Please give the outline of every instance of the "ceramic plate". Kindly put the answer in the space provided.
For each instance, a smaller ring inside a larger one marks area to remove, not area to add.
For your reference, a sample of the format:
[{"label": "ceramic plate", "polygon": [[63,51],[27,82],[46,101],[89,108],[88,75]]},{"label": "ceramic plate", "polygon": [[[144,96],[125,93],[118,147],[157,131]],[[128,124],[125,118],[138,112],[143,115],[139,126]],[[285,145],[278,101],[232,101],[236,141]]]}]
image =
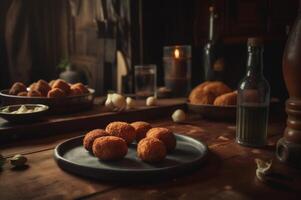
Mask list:
[{"label": "ceramic plate", "polygon": [[58,165],[63,169],[69,172],[74,173],[79,175],[96,179],[113,180],[135,180],[158,179],[166,177],[174,176],[189,172],[193,169],[197,168],[203,161],[208,151],[207,146],[202,142],[186,136],[176,134],[177,144],[175,151],[167,156],[165,160],[156,164],[151,164],[143,162],[137,157],[136,148],[136,144],[130,145],[126,156],[124,159],[117,161],[101,161],[90,153],[83,147],[82,142],[84,136],[76,137],[68,140],[60,144],[55,148],[54,157]]}]

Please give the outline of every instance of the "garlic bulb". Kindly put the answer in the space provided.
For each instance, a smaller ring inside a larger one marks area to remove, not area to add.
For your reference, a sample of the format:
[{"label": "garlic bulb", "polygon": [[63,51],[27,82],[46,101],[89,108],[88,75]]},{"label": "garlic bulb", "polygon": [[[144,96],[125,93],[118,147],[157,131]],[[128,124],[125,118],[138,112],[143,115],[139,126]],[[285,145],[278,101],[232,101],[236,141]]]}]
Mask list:
[{"label": "garlic bulb", "polygon": [[108,94],[106,102],[105,101],[105,106],[111,110],[116,111],[121,111],[125,109],[126,107],[126,102],[125,98],[122,95],[115,93],[111,94]]},{"label": "garlic bulb", "polygon": [[130,97],[127,97],[126,99],[127,109],[132,109],[136,107],[136,103],[134,99]]},{"label": "garlic bulb", "polygon": [[112,94],[108,94],[107,97],[106,101],[105,102],[105,106],[111,110],[115,109],[114,108],[114,106],[111,99],[112,99]]},{"label": "garlic bulb", "polygon": [[171,119],[175,122],[182,122],[186,119],[186,115],[184,111],[180,109],[178,109],[174,111],[171,117],[173,118]]},{"label": "garlic bulb", "polygon": [[152,97],[148,97],[146,100],[146,105],[149,106],[155,106],[157,103],[157,99],[155,97],[151,96]]}]

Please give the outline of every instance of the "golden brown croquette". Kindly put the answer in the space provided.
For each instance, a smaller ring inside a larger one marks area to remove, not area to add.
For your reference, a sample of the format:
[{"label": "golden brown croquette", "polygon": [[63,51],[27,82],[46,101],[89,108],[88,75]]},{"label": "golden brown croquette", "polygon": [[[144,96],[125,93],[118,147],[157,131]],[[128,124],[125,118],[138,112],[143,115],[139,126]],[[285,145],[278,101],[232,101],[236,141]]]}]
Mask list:
[{"label": "golden brown croquette", "polygon": [[125,122],[115,121],[117,122],[111,122],[111,123],[107,125],[106,129],[105,129],[110,135],[120,137],[124,139],[127,143],[127,144],[131,144],[135,138],[136,134],[135,129],[129,124]]},{"label": "golden brown croquette", "polygon": [[158,162],[163,161],[166,156],[166,148],[163,142],[158,139],[154,138],[144,138],[138,143],[137,150],[137,154],[140,159],[146,162],[151,162],[149,163]]},{"label": "golden brown croquette", "polygon": [[176,146],[176,140],[175,136],[172,132],[172,131],[166,128],[160,127],[156,127],[158,128],[153,128],[148,131],[146,137],[151,138],[156,138],[160,140],[164,143],[166,147],[168,152],[170,152],[174,150]]},{"label": "golden brown croquette", "polygon": [[101,160],[118,160],[124,158],[128,151],[128,149],[126,141],[119,137],[111,136],[103,136],[105,137],[100,137],[95,139],[92,146],[93,154]]},{"label": "golden brown croquette", "polygon": [[101,137],[110,135],[104,130],[102,129],[95,129],[91,131],[86,134],[83,140],[83,144],[84,148],[88,150],[88,151],[92,151],[92,149],[93,143],[95,139]]},{"label": "golden brown croquette", "polygon": [[137,143],[142,139],[146,137],[146,133],[153,127],[148,123],[143,121],[137,121],[130,124],[134,127],[134,128],[136,132],[136,139]]}]

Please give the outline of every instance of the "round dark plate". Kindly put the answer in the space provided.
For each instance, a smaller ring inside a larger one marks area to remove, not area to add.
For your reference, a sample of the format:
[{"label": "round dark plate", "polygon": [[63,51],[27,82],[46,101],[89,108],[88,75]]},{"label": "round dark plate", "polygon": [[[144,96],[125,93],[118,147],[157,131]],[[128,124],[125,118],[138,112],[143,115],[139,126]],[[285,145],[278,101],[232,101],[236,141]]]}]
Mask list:
[{"label": "round dark plate", "polygon": [[197,113],[204,117],[205,118],[216,120],[234,120],[236,117],[236,105],[223,106],[207,105],[200,105],[188,103],[187,102],[189,110],[195,113]]},{"label": "round dark plate", "polygon": [[79,175],[96,179],[109,180],[129,181],[133,180],[160,179],[164,177],[169,177],[189,172],[200,165],[208,152],[207,146],[205,144],[194,139],[186,136],[176,134],[177,146],[174,152],[170,154],[168,154],[164,161],[154,164],[145,163],[138,158],[136,154],[136,144],[130,145],[126,156],[124,159],[117,161],[101,161],[90,153],[83,147],[82,143],[84,136],[81,136],[70,139],[58,145],[54,151],[54,157],[58,165],[65,170]]},{"label": "round dark plate", "polygon": [[[15,105],[5,106],[0,108],[0,117],[1,117],[8,121],[16,123],[23,123],[30,122],[38,120],[40,120],[47,112],[49,108],[48,106],[40,104],[24,104],[20,105]],[[12,112],[18,110],[22,105],[26,106],[28,109],[32,109],[36,107],[40,107],[44,109],[43,110],[35,112],[29,113],[24,113],[16,114],[1,112],[8,107],[9,107],[10,112]]]},{"label": "round dark plate", "polygon": [[49,110],[51,113],[55,113],[57,114],[75,112],[87,109],[91,107],[92,107],[93,103],[95,90],[89,88],[90,93],[74,96],[69,96],[61,98],[57,98],[37,97],[29,97],[23,96],[9,95],[8,92],[10,90],[4,90],[0,91],[1,104],[5,105],[28,104],[43,104],[49,106]]}]

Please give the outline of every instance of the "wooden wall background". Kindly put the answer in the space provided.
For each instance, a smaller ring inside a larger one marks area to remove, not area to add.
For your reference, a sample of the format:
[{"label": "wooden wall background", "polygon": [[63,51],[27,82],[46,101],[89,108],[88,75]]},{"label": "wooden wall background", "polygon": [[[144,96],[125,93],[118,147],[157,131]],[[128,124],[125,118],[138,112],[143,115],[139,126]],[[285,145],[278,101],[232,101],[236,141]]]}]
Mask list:
[{"label": "wooden wall background", "polygon": [[[1,73],[0,88],[8,87],[13,81],[24,79],[25,83],[42,78],[49,80],[53,78],[58,74],[55,68],[61,58],[71,52],[71,57],[75,65],[82,69],[92,76],[96,73],[101,73],[106,76],[92,77],[90,83],[96,87],[101,87],[101,93],[105,93],[108,89],[114,89],[114,70],[109,67],[108,71],[96,72],[95,70],[104,70],[105,66],[100,62],[103,49],[102,42],[97,38],[98,30],[95,18],[99,18],[98,9],[103,2],[112,1],[118,8],[118,14],[122,13],[127,15],[126,33],[122,36],[117,34],[117,39],[126,37],[127,57],[131,66],[143,63],[153,63],[158,65],[158,84],[163,85],[162,49],[164,45],[187,44],[193,46],[192,82],[194,86],[202,80],[202,49],[208,34],[208,8],[211,3],[215,3],[219,17],[218,22],[218,33],[222,38],[226,46],[225,56],[228,74],[226,78],[227,84],[234,88],[245,73],[246,53],[246,41],[249,36],[262,36],[266,39],[264,63],[264,72],[272,87],[272,95],[284,100],[286,96],[286,91],[283,80],[281,67],[282,55],[288,32],[297,14],[298,0],[217,0],[133,0],[127,1],[127,6],[119,4],[125,0],[94,0],[90,1],[78,0],[0,0],[0,61]],[[24,63],[15,63],[17,74],[11,70],[11,61],[17,60],[9,55],[11,51],[31,53],[29,61],[25,59]],[[16,36],[7,34],[8,25],[19,22]],[[21,36],[29,29],[28,41],[24,48],[22,42],[18,39],[17,35]],[[23,12],[15,17],[11,9],[13,5]],[[81,4],[85,6],[77,10],[77,15],[72,10],[72,6]],[[8,51],[7,42],[16,47]],[[24,78],[24,73],[30,74]],[[70,9],[70,13],[65,11]],[[65,15],[74,17],[69,18]]]}]

